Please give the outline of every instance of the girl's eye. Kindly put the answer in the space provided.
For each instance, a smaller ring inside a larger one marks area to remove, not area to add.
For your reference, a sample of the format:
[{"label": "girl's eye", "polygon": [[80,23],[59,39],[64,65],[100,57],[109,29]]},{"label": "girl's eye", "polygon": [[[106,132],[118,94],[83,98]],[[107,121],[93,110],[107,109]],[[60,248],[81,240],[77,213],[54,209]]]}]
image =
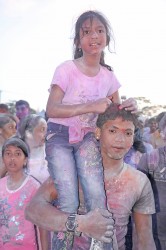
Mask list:
[{"label": "girl's eye", "polygon": [[90,33],[90,31],[88,30],[84,30],[84,34],[86,35]]},{"label": "girl's eye", "polygon": [[102,33],[105,31],[101,29],[97,32]]}]

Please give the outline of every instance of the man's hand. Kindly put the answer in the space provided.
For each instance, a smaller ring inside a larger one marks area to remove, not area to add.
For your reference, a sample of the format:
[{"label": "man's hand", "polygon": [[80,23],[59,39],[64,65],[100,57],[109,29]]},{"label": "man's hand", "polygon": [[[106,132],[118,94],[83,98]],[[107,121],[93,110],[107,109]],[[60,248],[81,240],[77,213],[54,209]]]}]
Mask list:
[{"label": "man's hand", "polygon": [[113,228],[114,230],[114,221],[112,217],[112,214],[106,210],[102,209],[96,209],[84,215],[79,215],[77,216],[78,226],[78,231],[80,231],[86,234],[90,237],[102,241],[106,243],[110,243],[112,242],[112,238],[114,233]]}]

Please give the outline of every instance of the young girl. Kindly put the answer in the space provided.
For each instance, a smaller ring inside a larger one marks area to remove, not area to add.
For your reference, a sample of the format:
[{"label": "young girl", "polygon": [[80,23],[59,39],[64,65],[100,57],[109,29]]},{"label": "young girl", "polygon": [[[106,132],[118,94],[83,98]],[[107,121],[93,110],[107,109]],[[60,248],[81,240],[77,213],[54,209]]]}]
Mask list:
[{"label": "young girl", "polygon": [[[36,235],[36,229],[32,223],[26,220],[24,214],[24,210],[26,206],[37,190],[40,184],[36,180],[30,176],[26,175],[24,170],[27,168],[28,154],[29,154],[27,145],[20,139],[16,137],[7,139],[2,148],[2,157],[8,173],[8,175],[0,180],[0,250],[20,250],[18,249],[26,250],[35,250],[39,249],[37,240]],[[48,250],[47,235],[46,230],[40,230],[41,236],[41,242],[42,250]]]},{"label": "young girl", "polygon": [[[59,208],[67,212],[76,213],[79,205],[78,188],[78,177],[83,190],[87,211],[91,210],[97,207],[102,208],[106,208],[106,201],[103,180],[103,174],[102,161],[99,148],[93,133],[95,129],[98,114],[103,113],[110,104],[112,102],[120,103],[120,99],[118,91],[120,84],[110,67],[105,64],[104,59],[104,48],[108,46],[111,39],[111,29],[106,19],[101,13],[94,11],[87,11],[80,16],[76,22],[74,44],[75,48],[74,55],[74,60],[66,61],[57,67],[54,74],[50,89],[50,94],[48,99],[46,111],[48,119],[48,131],[46,139],[46,158],[48,162],[48,167],[51,175],[54,180],[59,196]],[[126,107],[133,111],[135,103],[130,99],[125,102],[121,108]],[[61,248],[58,242],[56,250]]]}]

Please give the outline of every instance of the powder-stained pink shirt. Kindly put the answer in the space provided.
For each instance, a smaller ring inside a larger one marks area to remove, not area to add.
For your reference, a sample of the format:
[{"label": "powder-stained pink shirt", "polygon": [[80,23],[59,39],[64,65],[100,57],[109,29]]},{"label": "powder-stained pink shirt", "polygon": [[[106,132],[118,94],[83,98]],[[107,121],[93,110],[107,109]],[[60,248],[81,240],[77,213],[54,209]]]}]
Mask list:
[{"label": "powder-stained pink shirt", "polygon": [[30,176],[28,176],[23,183],[19,189],[15,190],[9,190],[7,187],[7,177],[2,178],[0,181],[0,249],[3,250],[37,250],[37,247],[35,235],[34,225],[30,222],[25,219],[24,212],[26,206],[30,200],[37,190],[40,184],[36,180]]},{"label": "powder-stained pink shirt", "polygon": [[[101,66],[98,74],[94,77],[90,77],[82,73],[77,67],[73,61],[66,61],[57,67],[54,74],[51,85],[57,84],[64,92],[64,97],[61,104],[71,105],[76,104],[82,104],[95,101],[101,98],[104,98],[110,96],[114,93],[119,89],[121,85],[112,71],[110,71],[105,67]],[[82,140],[85,134],[89,131],[93,131],[96,126],[96,122],[98,114],[96,113],[87,113],[85,114],[76,116],[68,118],[49,118],[48,122],[52,122],[64,125],[69,127],[69,141],[72,143],[77,142]]]}]

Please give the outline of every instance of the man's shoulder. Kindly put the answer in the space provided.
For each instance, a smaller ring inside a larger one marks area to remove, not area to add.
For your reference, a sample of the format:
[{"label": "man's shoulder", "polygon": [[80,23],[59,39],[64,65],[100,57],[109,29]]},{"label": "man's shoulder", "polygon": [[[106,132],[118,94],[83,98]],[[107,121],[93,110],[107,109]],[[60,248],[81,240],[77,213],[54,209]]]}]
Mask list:
[{"label": "man's shoulder", "polygon": [[131,175],[134,179],[141,178],[139,177],[144,178],[146,179],[147,178],[146,174],[145,174],[137,169],[136,169],[129,164],[126,164],[125,162],[126,168],[126,173],[129,174],[130,174],[130,177]]}]

